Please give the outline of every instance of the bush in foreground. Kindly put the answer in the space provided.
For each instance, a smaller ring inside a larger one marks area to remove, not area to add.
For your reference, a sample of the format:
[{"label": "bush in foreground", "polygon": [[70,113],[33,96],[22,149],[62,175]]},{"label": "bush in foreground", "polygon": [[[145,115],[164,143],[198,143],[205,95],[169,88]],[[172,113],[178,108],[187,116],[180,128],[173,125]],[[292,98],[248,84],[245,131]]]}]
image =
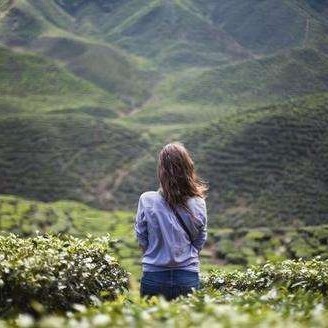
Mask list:
[{"label": "bush in foreground", "polygon": [[253,328],[257,327],[266,328],[272,327],[305,328],[325,328],[328,317],[327,305],[322,295],[301,290],[295,293],[287,293],[283,290],[277,290],[275,294],[271,292],[270,298],[266,293],[249,291],[229,293],[213,290],[204,289],[193,294],[188,297],[184,297],[170,303],[161,298],[154,298],[149,302],[139,298],[122,296],[112,302],[105,302],[96,307],[88,307],[80,306],[75,313],[69,312],[64,316],[55,315],[45,316],[36,321],[31,315],[21,314],[14,319],[2,323],[4,328],[18,327],[57,328],[70,328],[119,327],[177,327],[185,328],[196,327]]},{"label": "bush in foreground", "polygon": [[16,310],[21,311],[29,311],[42,308],[44,311],[69,310],[76,304],[91,304],[96,300],[113,300],[128,287],[128,274],[111,255],[110,245],[111,241],[109,237],[77,239],[71,236],[56,237],[48,235],[25,239],[20,238],[13,234],[0,236],[0,310],[3,315],[11,313]]}]

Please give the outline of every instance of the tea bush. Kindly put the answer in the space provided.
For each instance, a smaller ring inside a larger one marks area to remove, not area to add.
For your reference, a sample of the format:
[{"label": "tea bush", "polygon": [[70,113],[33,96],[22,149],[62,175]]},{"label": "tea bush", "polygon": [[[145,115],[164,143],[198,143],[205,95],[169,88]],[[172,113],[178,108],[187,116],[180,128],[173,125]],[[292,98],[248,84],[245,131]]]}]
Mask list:
[{"label": "tea bush", "polygon": [[327,327],[326,323],[328,318],[327,306],[322,295],[301,290],[295,293],[288,293],[283,290],[273,290],[268,293],[250,291],[230,293],[205,289],[194,293],[188,297],[183,297],[172,302],[168,302],[161,298],[152,298],[149,302],[132,296],[128,297],[122,296],[112,302],[105,302],[96,307],[86,307],[82,306],[76,307],[76,312],[69,312],[64,316],[52,315],[43,317],[37,320],[29,315],[23,314],[4,323],[3,328],[16,327],[62,328],[67,327],[71,328],[116,327],[177,327],[181,328],[198,327],[222,327],[227,328],[234,327],[250,328],[259,327],[263,328],[276,327],[301,328],[318,327]]},{"label": "tea bush", "polygon": [[59,237],[47,235],[24,239],[12,234],[0,235],[0,310],[2,314],[9,314],[16,310],[23,311],[31,311],[42,308],[45,312],[57,310],[70,310],[74,304],[91,304],[98,300],[113,300],[128,287],[128,273],[122,268],[111,254],[110,245],[113,241],[107,236],[95,238],[90,237],[79,239],[68,235]]},{"label": "tea bush", "polygon": [[321,328],[327,327],[328,314],[327,282],[327,261],[314,260],[308,261],[286,261],[278,265],[273,266],[269,263],[261,267],[253,267],[236,271],[231,273],[220,274],[214,272],[204,280],[204,288],[191,294],[187,297],[181,297],[169,303],[160,297],[154,297],[147,301],[131,291],[129,294],[120,295],[113,301],[97,302],[96,306],[87,306],[80,304],[73,305],[71,310],[58,314],[45,314],[38,317],[22,312],[0,322],[0,326],[4,328],[17,327],[62,328],[122,327],[215,327],[247,327],[252,328],[256,327],[267,328],[271,327],[306,328],[312,327]]},{"label": "tea bush", "polygon": [[291,291],[299,289],[317,291],[327,296],[328,288],[328,260],[321,261],[319,257],[308,261],[300,260],[296,261],[290,260],[279,262],[274,264],[269,262],[262,266],[252,266],[243,271],[236,270],[229,272],[221,272],[213,269],[205,280],[205,285],[209,287],[226,289],[249,290],[261,290],[271,288],[274,286],[282,286]]},{"label": "tea bush", "polygon": [[328,259],[328,225],[321,225],[319,226],[295,227],[271,228],[239,229],[210,229],[209,234],[209,241],[213,246],[215,243],[215,257],[227,264],[247,265],[264,263],[268,261],[279,261],[287,259],[311,259],[319,255],[323,259]]}]

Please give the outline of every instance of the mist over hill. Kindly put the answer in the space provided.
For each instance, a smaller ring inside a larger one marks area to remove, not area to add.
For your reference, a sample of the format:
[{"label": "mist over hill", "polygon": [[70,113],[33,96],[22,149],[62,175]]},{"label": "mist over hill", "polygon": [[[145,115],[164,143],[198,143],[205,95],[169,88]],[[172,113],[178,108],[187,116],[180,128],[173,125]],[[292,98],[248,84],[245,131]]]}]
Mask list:
[{"label": "mist over hill", "polygon": [[0,193],[44,201],[76,200],[98,208],[134,210],[139,196],[143,191],[157,188],[155,173],[157,152],[163,144],[175,140],[183,141],[194,154],[198,171],[210,185],[208,204],[212,224],[220,226],[243,226],[307,224],[328,223],[328,2],[324,0],[221,0],[2,0],[0,6]]}]

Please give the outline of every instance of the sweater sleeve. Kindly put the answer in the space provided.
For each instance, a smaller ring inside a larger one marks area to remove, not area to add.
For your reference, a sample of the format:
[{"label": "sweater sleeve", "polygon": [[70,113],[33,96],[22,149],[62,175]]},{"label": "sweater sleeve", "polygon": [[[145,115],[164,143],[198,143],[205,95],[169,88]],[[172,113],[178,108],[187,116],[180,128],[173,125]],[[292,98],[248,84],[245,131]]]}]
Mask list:
[{"label": "sweater sleeve", "polygon": [[145,216],[143,204],[141,195],[139,199],[137,213],[135,219],[135,226],[134,224],[135,233],[138,243],[142,248],[146,249],[148,245],[148,237],[147,224]]},{"label": "sweater sleeve", "polygon": [[193,244],[199,252],[200,252],[204,245],[206,241],[207,237],[207,212],[206,203],[204,199],[201,199],[195,210],[196,210],[196,214],[198,218],[199,218],[201,223],[199,227],[198,228],[198,234],[194,240],[193,239]]}]

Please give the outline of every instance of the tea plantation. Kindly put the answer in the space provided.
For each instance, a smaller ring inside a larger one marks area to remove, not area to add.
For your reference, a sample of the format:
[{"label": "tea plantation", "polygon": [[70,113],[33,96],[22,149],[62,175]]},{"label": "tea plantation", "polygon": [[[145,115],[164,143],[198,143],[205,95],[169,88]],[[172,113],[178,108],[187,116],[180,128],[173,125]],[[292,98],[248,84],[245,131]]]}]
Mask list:
[{"label": "tea plantation", "polygon": [[[212,325],[219,327],[306,327],[325,327],[328,316],[328,265],[327,258],[328,226],[283,228],[225,229],[210,228],[207,243],[202,253],[202,289],[185,298],[180,298],[170,303],[161,298],[154,298],[148,301],[139,297],[138,291],[140,275],[140,253],[133,234],[134,212],[107,212],[94,209],[76,202],[64,202],[46,203],[25,200],[10,196],[1,196],[0,207],[2,229],[9,231],[0,236],[1,269],[0,303],[3,327],[75,327],[140,326],[151,327],[158,326],[205,327]],[[105,234],[111,230],[111,236]]]},{"label": "tea plantation", "polygon": [[[323,0],[13,0],[0,0],[0,328],[185,327],[243,327],[323,328],[328,326],[328,2]],[[201,255],[202,289],[170,303],[161,297],[148,300],[140,298],[141,253],[134,236],[133,227],[138,197],[143,191],[156,189],[156,155],[164,143],[181,140],[192,153],[198,173],[209,182],[208,213],[208,238]]]},{"label": "tea plantation", "polygon": [[286,325],[290,327],[325,327],[328,316],[327,301],[328,279],[328,261],[317,258],[307,261],[286,261],[227,272],[220,270],[212,271],[202,278],[202,289],[185,297],[181,297],[170,303],[161,298],[141,299],[134,290],[127,292],[128,282],[128,275],[110,254],[109,238],[89,238],[82,240],[67,236],[60,238],[48,235],[25,239],[10,234],[0,236],[2,260],[0,280],[0,307],[2,316],[1,327],[106,327],[141,326],[151,327],[158,326],[205,327],[212,325],[219,327],[278,327]]}]

